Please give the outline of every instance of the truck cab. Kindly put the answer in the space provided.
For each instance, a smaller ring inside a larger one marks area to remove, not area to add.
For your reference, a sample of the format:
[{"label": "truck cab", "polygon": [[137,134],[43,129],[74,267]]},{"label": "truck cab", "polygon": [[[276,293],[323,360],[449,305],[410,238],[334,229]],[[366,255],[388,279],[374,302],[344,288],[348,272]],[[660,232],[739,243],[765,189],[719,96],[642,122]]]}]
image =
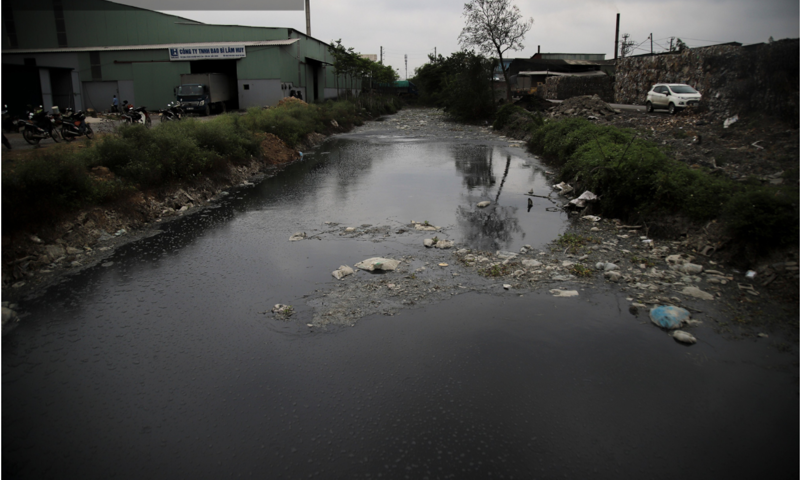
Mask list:
[{"label": "truck cab", "polygon": [[182,108],[188,113],[199,113],[209,115],[211,107],[211,102],[209,94],[209,89],[207,85],[199,84],[182,84],[176,88],[176,97]]}]

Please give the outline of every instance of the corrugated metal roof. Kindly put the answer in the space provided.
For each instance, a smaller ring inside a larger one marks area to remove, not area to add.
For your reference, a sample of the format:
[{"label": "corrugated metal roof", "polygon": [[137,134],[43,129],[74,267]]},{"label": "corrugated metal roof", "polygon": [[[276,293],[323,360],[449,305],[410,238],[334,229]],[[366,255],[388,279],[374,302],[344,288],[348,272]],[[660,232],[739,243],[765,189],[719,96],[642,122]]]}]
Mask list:
[{"label": "corrugated metal roof", "polygon": [[520,71],[517,75],[528,76],[540,75],[563,76],[606,76],[606,73],[602,71],[574,72],[557,72],[547,70],[549,71]]},{"label": "corrugated metal roof", "polygon": [[168,44],[134,45],[112,46],[75,47],[59,48],[27,49],[4,49],[1,54],[20,54],[43,53],[62,53],[104,51],[150,50],[199,46],[203,47],[224,46],[283,46],[293,44],[299,40],[297,37],[292,39],[276,40],[252,41],[214,42]]}]

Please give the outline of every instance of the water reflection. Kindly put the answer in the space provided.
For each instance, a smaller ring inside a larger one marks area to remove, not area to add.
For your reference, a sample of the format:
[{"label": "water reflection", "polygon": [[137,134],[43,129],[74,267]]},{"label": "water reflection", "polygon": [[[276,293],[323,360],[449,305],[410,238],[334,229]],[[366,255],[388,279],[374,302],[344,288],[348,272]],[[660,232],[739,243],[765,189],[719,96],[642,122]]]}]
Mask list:
[{"label": "water reflection", "polygon": [[[486,208],[477,208],[473,203],[469,207],[458,206],[456,212],[457,221],[462,231],[463,241],[473,248],[491,251],[510,248],[515,233],[522,233],[521,237],[524,238],[525,234],[522,230],[516,215],[518,207],[499,205],[500,197],[509,174],[512,156],[507,154],[502,178],[495,194],[493,204]],[[453,154],[457,171],[462,174],[464,183],[468,191],[482,186],[486,195],[497,182],[493,169],[494,149],[488,146],[454,146]]]},{"label": "water reflection", "polygon": [[[521,233],[518,217],[516,217],[517,207],[493,205],[484,209],[473,206],[467,207],[461,206],[457,207],[457,218],[465,242],[473,248],[489,251],[508,249],[511,244],[515,233]],[[526,237],[523,231],[521,237]]]},{"label": "water reflection", "polygon": [[467,189],[471,190],[478,187],[491,187],[496,183],[496,179],[494,175],[492,162],[493,158],[493,148],[485,145],[455,145],[453,149],[453,154],[456,169],[464,178],[463,182]]}]

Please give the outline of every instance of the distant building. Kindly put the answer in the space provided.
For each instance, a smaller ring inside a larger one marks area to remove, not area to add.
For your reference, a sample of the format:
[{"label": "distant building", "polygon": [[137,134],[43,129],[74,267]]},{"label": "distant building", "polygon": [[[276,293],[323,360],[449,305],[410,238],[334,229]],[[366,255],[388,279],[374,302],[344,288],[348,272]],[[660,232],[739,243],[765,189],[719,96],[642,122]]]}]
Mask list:
[{"label": "distant building", "polygon": [[378,58],[378,55],[376,54],[361,54],[359,55],[362,59],[363,58],[370,60],[374,62],[377,62]]},{"label": "distant building", "polygon": [[[547,78],[553,76],[583,76],[587,77],[613,75],[613,60],[605,60],[605,54],[581,53],[544,53],[538,52],[529,58],[518,58],[507,60],[509,77],[513,90],[529,91],[544,83]],[[501,82],[498,88],[505,88],[505,83]],[[499,79],[502,80],[502,72]]]},{"label": "distant building", "polygon": [[[328,44],[291,28],[259,27],[205,24],[184,18],[102,0],[57,0],[49,1],[5,0],[3,4],[2,29],[2,99],[12,112],[22,112],[27,104],[64,108],[108,110],[114,95],[138,106],[144,105],[152,109],[162,108],[175,99],[172,89],[181,83],[181,74],[221,73],[227,76],[231,87],[231,108],[274,105],[283,98],[294,94],[310,102],[336,97],[350,82],[335,76]],[[354,94],[361,90],[360,83],[356,81]]]}]

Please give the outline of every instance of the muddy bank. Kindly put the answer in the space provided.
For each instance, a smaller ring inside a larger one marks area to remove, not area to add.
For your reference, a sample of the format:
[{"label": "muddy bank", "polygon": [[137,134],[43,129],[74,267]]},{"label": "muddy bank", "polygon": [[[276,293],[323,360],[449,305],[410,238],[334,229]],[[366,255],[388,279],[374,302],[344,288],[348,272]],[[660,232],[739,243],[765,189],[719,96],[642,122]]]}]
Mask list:
[{"label": "muddy bank", "polygon": [[[62,275],[74,273],[103,261],[117,247],[157,233],[158,225],[199,211],[227,195],[229,189],[235,187],[246,188],[264,179],[278,174],[281,169],[295,161],[302,159],[302,152],[313,149],[325,140],[325,135],[315,133],[309,135],[297,149],[291,148],[274,134],[265,134],[261,144],[261,156],[241,165],[230,165],[223,171],[157,189],[137,192],[119,201],[107,205],[91,207],[62,217],[57,224],[41,226],[34,231],[25,231],[3,235],[3,266],[2,281],[3,301],[7,303],[36,292],[58,280]],[[113,181],[113,174],[103,167],[96,167],[90,174],[101,180]]]}]

